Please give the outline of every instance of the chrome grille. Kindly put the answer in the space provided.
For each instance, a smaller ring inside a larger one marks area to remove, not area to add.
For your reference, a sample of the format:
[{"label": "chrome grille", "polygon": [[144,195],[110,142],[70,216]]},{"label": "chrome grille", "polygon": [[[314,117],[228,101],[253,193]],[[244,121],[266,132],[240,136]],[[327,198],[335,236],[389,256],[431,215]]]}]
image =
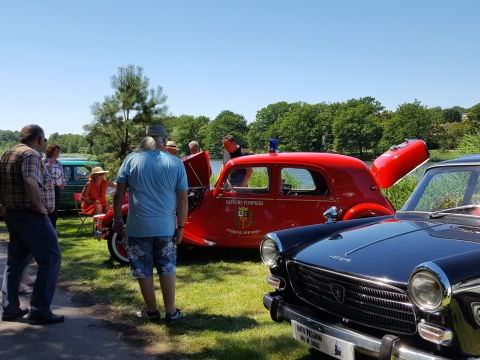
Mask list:
[{"label": "chrome grille", "polygon": [[383,283],[355,277],[296,262],[290,261],[288,265],[289,277],[295,293],[303,300],[316,307],[335,315],[353,322],[393,332],[408,334],[416,333],[416,323],[414,309],[407,296],[405,291],[393,286]]}]

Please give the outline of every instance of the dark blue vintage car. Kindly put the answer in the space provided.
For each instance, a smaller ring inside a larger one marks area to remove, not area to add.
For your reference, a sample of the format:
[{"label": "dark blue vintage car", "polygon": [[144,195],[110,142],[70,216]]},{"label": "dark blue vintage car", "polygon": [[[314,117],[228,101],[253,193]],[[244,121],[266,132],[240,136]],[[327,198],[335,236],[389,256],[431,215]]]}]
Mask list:
[{"label": "dark blue vintage car", "polygon": [[264,304],[275,321],[290,320],[294,337],[316,350],[339,359],[354,359],[357,354],[366,354],[382,359],[461,359],[480,358],[480,155],[474,155],[440,163],[429,168],[404,207],[394,215],[336,222],[339,210],[332,208],[325,213],[328,223],[285,230],[267,234],[261,245],[261,257],[271,272],[267,282],[276,290],[264,296]]}]

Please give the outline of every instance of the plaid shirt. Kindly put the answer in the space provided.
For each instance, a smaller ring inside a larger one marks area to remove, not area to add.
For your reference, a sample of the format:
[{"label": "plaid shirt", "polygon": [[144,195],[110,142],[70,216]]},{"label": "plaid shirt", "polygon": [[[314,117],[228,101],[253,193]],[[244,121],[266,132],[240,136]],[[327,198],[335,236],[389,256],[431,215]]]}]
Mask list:
[{"label": "plaid shirt", "polygon": [[53,182],[47,171],[44,168],[38,152],[24,144],[19,144],[12,149],[5,152],[2,156],[0,162],[0,201],[5,208],[16,209],[30,209],[34,206],[30,196],[25,190],[24,179],[27,177],[33,177],[39,185],[41,191],[42,201],[47,211],[50,212],[54,210],[54,191]]}]

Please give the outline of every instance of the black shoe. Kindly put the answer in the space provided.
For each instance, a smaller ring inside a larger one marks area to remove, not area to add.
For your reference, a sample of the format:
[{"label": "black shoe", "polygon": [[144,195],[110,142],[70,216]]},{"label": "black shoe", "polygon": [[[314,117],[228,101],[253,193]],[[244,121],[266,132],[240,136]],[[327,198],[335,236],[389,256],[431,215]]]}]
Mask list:
[{"label": "black shoe", "polygon": [[180,309],[176,309],[173,313],[167,313],[165,319],[166,322],[168,323],[172,323],[180,320],[183,318],[183,314],[181,310]]},{"label": "black shoe", "polygon": [[152,312],[147,311],[146,309],[142,309],[141,311],[136,312],[136,317],[140,319],[143,319],[156,322],[160,321],[160,314],[158,310],[156,310]]},{"label": "black shoe", "polygon": [[64,321],[64,316],[62,315],[56,315],[51,312],[47,315],[35,315],[30,313],[28,317],[28,318],[32,323],[37,324],[51,324],[60,323]]},{"label": "black shoe", "polygon": [[16,312],[12,313],[9,313],[3,312],[2,317],[2,321],[13,321],[18,318],[20,318],[26,315],[29,311],[28,309],[24,308],[19,308]]}]

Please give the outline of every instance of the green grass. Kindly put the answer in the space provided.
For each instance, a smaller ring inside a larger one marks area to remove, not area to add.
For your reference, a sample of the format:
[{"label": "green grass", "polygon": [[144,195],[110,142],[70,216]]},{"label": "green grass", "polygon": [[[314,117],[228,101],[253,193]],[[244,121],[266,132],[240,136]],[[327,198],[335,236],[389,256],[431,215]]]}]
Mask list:
[{"label": "green grass", "polygon": [[430,160],[433,162],[437,162],[454,159],[455,158],[459,156],[459,152],[456,150],[429,150],[430,156]]},{"label": "green grass", "polygon": [[[133,314],[143,305],[136,281],[130,277],[128,267],[123,267],[110,260],[106,242],[93,240],[87,231],[76,235],[77,218],[61,218],[58,223],[58,229],[61,235],[60,242],[63,254],[61,277],[62,286],[68,290],[73,298],[89,304],[106,304],[110,310],[110,317],[134,329],[147,344],[153,345],[157,342],[167,349],[167,358],[212,359],[306,359],[310,358],[307,348],[292,339],[290,326],[286,322],[279,324],[272,321],[262,303],[262,295],[270,290],[266,284],[267,268],[260,262],[257,250],[180,249],[177,273],[177,306],[183,309],[186,316],[182,322],[170,327],[160,324],[145,323],[135,318]],[[160,291],[156,289],[159,302],[162,305]]]}]

